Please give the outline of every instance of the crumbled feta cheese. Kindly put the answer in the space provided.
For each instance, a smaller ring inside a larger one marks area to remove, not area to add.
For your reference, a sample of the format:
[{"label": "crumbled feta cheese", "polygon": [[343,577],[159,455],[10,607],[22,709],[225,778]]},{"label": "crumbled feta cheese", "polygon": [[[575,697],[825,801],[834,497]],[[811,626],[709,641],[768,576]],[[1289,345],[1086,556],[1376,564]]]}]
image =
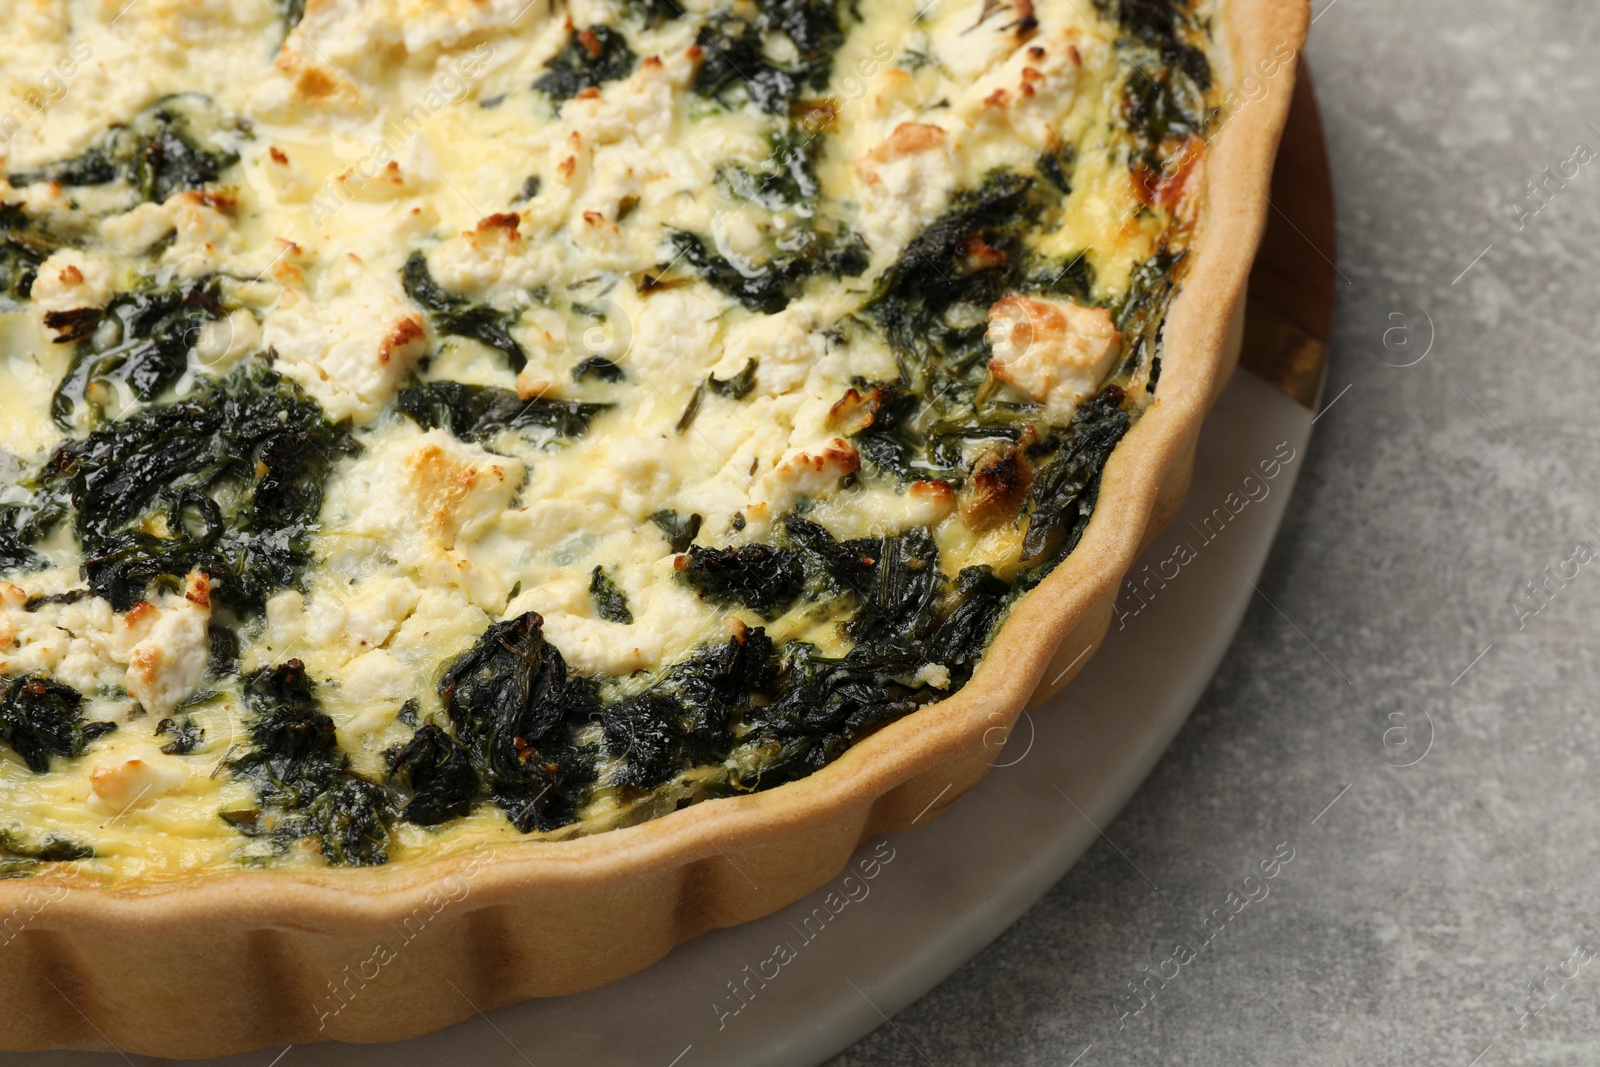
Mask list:
[{"label": "crumbled feta cheese", "polygon": [[993,351],[989,366],[993,376],[1029,398],[1069,410],[1099,386],[1120,349],[1121,338],[1106,308],[1080,306],[1062,301],[1010,295],[990,307],[987,337]]},{"label": "crumbled feta cheese", "polygon": [[334,420],[349,418],[368,422],[377,415],[410,376],[418,359],[429,349],[428,333],[421,312],[396,292],[399,277],[389,284],[364,271],[341,277],[328,271],[310,293],[286,287],[275,307],[268,313],[262,332],[262,342],[276,354],[278,369],[301,385]]},{"label": "crumbled feta cheese", "polygon": [[188,781],[189,773],[180,759],[167,755],[154,745],[128,745],[95,762],[89,771],[90,791],[87,807],[98,814],[120,815],[133,810],[146,807],[156,800],[180,791]]},{"label": "crumbled feta cheese", "polygon": [[31,298],[39,314],[104,307],[114,293],[114,273],[110,264],[101,256],[74,249],[62,249],[49,256],[39,267],[31,292]]},{"label": "crumbled feta cheese", "polygon": [[855,168],[858,179],[854,190],[861,200],[868,243],[878,252],[899,250],[917,236],[926,224],[944,211],[959,180],[955,141],[938,125],[908,122],[898,125],[887,139],[857,160]]}]

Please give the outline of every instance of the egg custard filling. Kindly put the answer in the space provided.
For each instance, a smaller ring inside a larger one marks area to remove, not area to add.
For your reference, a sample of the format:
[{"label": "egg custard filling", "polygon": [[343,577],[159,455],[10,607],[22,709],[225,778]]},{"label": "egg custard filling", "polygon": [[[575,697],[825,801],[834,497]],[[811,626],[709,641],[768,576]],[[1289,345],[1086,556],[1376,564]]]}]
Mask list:
[{"label": "egg custard filling", "polygon": [[245,866],[366,866],[507,838],[569,836],[634,824],[699,800],[767,789],[815,772],[867,733],[961,688],[1011,605],[1075,548],[1094,508],[1104,462],[1158,393],[1161,324],[1184,272],[1207,141],[1219,113],[1206,14],[1183,0],[572,0],[553,9],[543,0],[22,0],[0,27],[7,109],[0,119],[0,875],[27,875],[64,862],[89,879],[157,878]]}]

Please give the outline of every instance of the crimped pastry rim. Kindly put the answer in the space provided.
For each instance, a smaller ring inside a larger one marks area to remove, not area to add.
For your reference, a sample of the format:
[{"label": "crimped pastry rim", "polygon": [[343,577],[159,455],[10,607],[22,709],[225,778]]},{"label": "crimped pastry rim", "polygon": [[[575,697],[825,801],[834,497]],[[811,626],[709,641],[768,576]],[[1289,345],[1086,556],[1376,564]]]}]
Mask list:
[{"label": "crimped pastry rim", "polygon": [[[499,841],[489,862],[469,848],[377,868],[209,872],[172,880],[100,884],[59,872],[0,883],[0,915],[29,912],[42,891],[54,896],[29,922],[27,930],[66,941],[59,966],[70,967],[70,942],[110,934],[205,945],[207,929],[291,931],[297,934],[381,937],[453,879],[472,878],[467,910],[542,903],[628,882],[671,877],[699,864],[725,862],[750,849],[807,847],[807,832],[854,821],[860,838],[927,818],[875,820],[874,806],[894,789],[973,753],[998,728],[1008,729],[1031,699],[1045,690],[1040,680],[1067,635],[1093,625],[1097,611],[1106,618],[1123,576],[1143,547],[1163,484],[1189,461],[1200,424],[1231,369],[1229,340],[1267,212],[1266,192],[1297,69],[1287,66],[1272,79],[1265,95],[1240,107],[1204,157],[1204,199],[1194,261],[1166,322],[1164,351],[1184,354],[1166,360],[1155,400],[1113,453],[1105,467],[1096,511],[1079,546],[1047,578],[1015,604],[965,688],[886,726],[816,773],[766,792],[702,802],[641,824],[563,841]],[[1309,23],[1307,0],[1219,0],[1217,25],[1226,59],[1225,87],[1238,86],[1241,71],[1286,42],[1298,52]],[[762,897],[757,914],[778,910],[838,872],[826,858],[802,880]],[[754,918],[747,904],[732,902],[676,924],[685,936]],[[600,962],[591,975],[573,975],[567,985],[573,992],[620,978]],[[80,1004],[91,1023],[117,1041],[114,1020],[94,1020],[92,1005]],[[968,782],[929,801],[936,811],[973,784]],[[130,966],[125,981],[142,986],[150,979]],[[13,1046],[9,1026],[0,1026],[0,1045]]]}]

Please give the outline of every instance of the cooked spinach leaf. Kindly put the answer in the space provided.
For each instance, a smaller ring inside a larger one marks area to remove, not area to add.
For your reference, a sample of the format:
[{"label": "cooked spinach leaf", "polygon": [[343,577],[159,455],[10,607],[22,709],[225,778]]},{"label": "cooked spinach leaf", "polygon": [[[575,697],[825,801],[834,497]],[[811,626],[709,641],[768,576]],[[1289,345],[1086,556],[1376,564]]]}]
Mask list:
[{"label": "cooked spinach leaf", "polygon": [[687,431],[692,425],[699,412],[705,394],[705,386],[703,382],[696,385],[689,398],[684,409],[675,425],[675,433],[681,435]]},{"label": "cooked spinach leaf", "polygon": [[625,373],[619,365],[604,356],[595,356],[584,359],[572,369],[574,381],[581,381],[592,375],[604,381],[613,383],[621,381],[625,378]]},{"label": "cooked spinach leaf", "polygon": [[521,371],[527,361],[526,353],[508,331],[520,316],[514,312],[503,312],[487,305],[476,304],[465,298],[448,292],[432,277],[425,255],[418,249],[410,255],[401,273],[405,291],[412,300],[430,312],[435,329],[440,333],[465,337],[476,340],[503,353],[514,371]]},{"label": "cooked spinach leaf", "polygon": [[825,580],[811,583],[812,590],[850,597],[857,609],[841,630],[855,642],[851,656],[920,665],[931,663],[950,667],[975,662],[1009,587],[986,566],[965,567],[952,589],[938,566],[938,550],[928,530],[916,526],[898,534],[839,542],[822,526],[790,514],[781,523],[787,540],[805,551]]},{"label": "cooked spinach leaf", "polygon": [[630,625],[635,621],[626,596],[610,577],[605,574],[603,568],[597,566],[592,570],[589,592],[599,617],[604,620],[617,623]]},{"label": "cooked spinach leaf", "polygon": [[[106,399],[116,395],[115,386],[123,386],[139,401],[149,403],[175,384],[188,369],[190,357],[206,324],[225,318],[229,312],[222,303],[219,284],[214,280],[204,280],[178,286],[118,294],[102,314],[96,312],[89,327],[93,335],[80,340],[68,369],[52,398],[52,418],[62,429],[71,429],[82,420],[92,424],[103,420]],[[94,329],[103,322],[111,324],[114,329]],[[72,340],[70,333],[57,340]]]},{"label": "cooked spinach leaf", "polygon": [[[458,744],[469,754],[476,782],[460,771],[443,795],[461,811],[473,796],[488,795],[525,831],[565,826],[602,785],[652,791],[689,769],[727,766],[727,777],[705,779],[700,788],[710,796],[770,788],[818,770],[864,734],[964,685],[1012,595],[1011,586],[986,566],[967,566],[952,580],[940,570],[938,548],[927,528],[840,542],[819,524],[792,514],[783,517],[778,542],[709,550],[688,544],[683,577],[712,601],[745,606],[772,618],[798,597],[840,613],[842,633],[853,642],[845,655],[831,658],[804,641],[777,647],[761,628],[742,628],[725,644],[707,646],[667,669],[645,690],[607,701],[594,684],[570,678],[559,652],[542,638],[542,619],[532,613],[492,627],[450,666],[440,690],[460,740],[431,735],[406,758],[426,767],[459,762]],[[1101,437],[1086,422],[1053,446],[1093,466]],[[600,748],[612,760],[606,781],[596,779],[597,750],[574,743],[576,727],[596,719],[602,724]]]},{"label": "cooked spinach leaf", "polygon": [[686,519],[681,517],[675,511],[663,510],[654,513],[650,516],[651,520],[667,538],[672,552],[681,553],[685,551],[697,536],[704,518],[699,514],[693,512]]},{"label": "cooked spinach leaf", "polygon": [[686,12],[673,0],[625,0],[625,7],[643,19],[646,25],[653,26],[682,17]]},{"label": "cooked spinach leaf", "polygon": [[0,829],[0,879],[26,877],[37,873],[42,863],[71,861],[94,858],[96,854],[92,847],[65,835],[47,832],[35,841],[27,841],[14,829]]},{"label": "cooked spinach leaf", "polygon": [[648,790],[658,786],[685,767],[684,751],[687,738],[687,707],[673,695],[652,689],[607,707],[601,717],[607,753],[622,762],[618,783]]},{"label": "cooked spinach leaf", "polygon": [[0,202],[0,308],[14,308],[29,299],[38,269],[45,259],[64,243],[47,234],[37,222],[27,216],[20,204]]},{"label": "cooked spinach leaf", "polygon": [[660,682],[640,694],[607,707],[602,715],[606,751],[621,763],[614,784],[651,790],[684,770],[724,762],[734,745],[733,726],[744,717],[754,695],[771,693],[777,678],[778,664],[773,643],[760,627],[742,630],[723,644],[707,646],[668,670]]},{"label": "cooked spinach leaf", "polygon": [[757,167],[741,162],[722,162],[717,167],[718,183],[724,196],[735,204],[752,204],[774,213],[792,211],[805,218],[813,214],[820,187],[815,171],[816,158],[822,147],[818,138],[802,138],[793,123],[787,123],[768,137],[770,152]]},{"label": "cooked spinach leaf", "polygon": [[1133,68],[1123,82],[1122,121],[1134,140],[1131,168],[1147,176],[1137,184],[1148,189],[1153,177],[1189,137],[1207,137],[1208,110],[1204,95],[1212,86],[1212,73],[1204,51],[1190,41],[1198,32],[1190,6],[1180,0],[1097,0],[1097,7],[1117,21],[1126,36],[1118,47]]},{"label": "cooked spinach leaf", "polygon": [[1210,89],[1211,77],[1209,64],[1204,51],[1187,40],[1195,31],[1195,19],[1189,3],[1184,0],[1096,0],[1096,6],[1101,12],[1114,18],[1129,36],[1158,52],[1162,66],[1175,68],[1202,90]]},{"label": "cooked spinach leaf", "polygon": [[252,783],[261,805],[258,812],[228,820],[248,835],[269,838],[281,849],[297,839],[310,838],[329,863],[338,866],[371,866],[387,862],[391,824],[395,816],[393,802],[384,787],[351,771],[348,757],[339,749],[334,721],[321,711],[313,682],[298,659],[259,670],[244,681],[243,695],[252,718],[247,723],[253,747],[227,764],[234,774]]},{"label": "cooked spinach leaf", "polygon": [[583,434],[595,416],[612,406],[607,404],[537,398],[524,401],[512,390],[448,381],[418,383],[401,391],[396,401],[400,410],[425,430],[442,426],[460,439],[477,442],[488,441],[504,430],[547,431],[556,437],[575,437]]},{"label": "cooked spinach leaf", "polygon": [[1033,266],[1034,273],[1024,286],[1028,291],[1047,295],[1064,296],[1081,305],[1094,304],[1093,294],[1096,282],[1096,273],[1086,251],[1056,260],[1036,260]]},{"label": "cooked spinach leaf", "polygon": [[161,746],[161,751],[170,755],[185,755],[191,753],[203,742],[205,733],[204,728],[194,721],[192,716],[184,716],[180,721],[169,718],[162,719],[157,725],[154,732],[157,737],[171,736],[171,740]]},{"label": "cooked spinach leaf", "polygon": [[0,739],[20,757],[33,773],[42,774],[49,770],[51,756],[72,757],[81,756],[92,741],[116,729],[114,722],[86,721],[82,715],[83,695],[68,685],[45,678],[26,676],[7,676],[0,680]]},{"label": "cooked spinach leaf", "polygon": [[[786,114],[806,88],[821,88],[827,84],[834,56],[845,36],[837,0],[759,0],[747,6],[720,9],[702,28],[697,39],[705,58],[693,86],[695,91],[731,107],[747,101],[770,114]],[[782,37],[792,47],[793,59],[785,62],[774,58],[770,39]]]},{"label": "cooked spinach leaf", "polygon": [[306,0],[270,0],[278,10],[287,30],[293,30],[304,17]]},{"label": "cooked spinach leaf", "polygon": [[1063,142],[1044,151],[1039,157],[1037,166],[1040,174],[1063,195],[1071,194],[1072,189],[1071,180],[1076,161],[1076,149],[1071,143]]},{"label": "cooked spinach leaf", "polygon": [[[1033,178],[1002,169],[987,176],[980,188],[957,193],[948,212],[928,225],[906,248],[879,281],[865,309],[883,327],[913,390],[924,395],[969,396],[986,371],[987,309],[1018,282],[1024,257],[1023,234],[1038,212]],[[970,312],[952,321],[951,310],[960,307]]]},{"label": "cooked spinach leaf", "polygon": [[468,815],[479,794],[479,780],[466,747],[431,721],[417,729],[409,742],[386,753],[392,781],[409,787],[411,795],[400,814],[405,820],[421,825],[435,825]]},{"label": "cooked spinach leaf", "polygon": [[1022,238],[1045,210],[1033,178],[1001,169],[988,175],[978,189],[958,193],[950,209],[915,238],[880,280],[865,308],[869,318],[881,327],[896,354],[902,377],[898,382],[856,382],[834,411],[859,427],[852,432],[858,451],[868,464],[905,482],[939,478],[958,484],[971,477],[995,442],[1020,443],[1031,436],[1039,415],[1035,408],[993,397],[989,390],[988,311],[995,301],[1018,290],[1068,297],[1081,304],[1091,304],[1096,275],[1085,253],[1053,262],[1029,254]]},{"label": "cooked spinach leaf", "polygon": [[[963,683],[1003,609],[1007,586],[985,567],[966,568],[952,585],[938,569],[937,550],[926,530],[914,528],[898,535],[839,543],[818,526],[790,517],[783,523],[788,537],[800,543],[836,579],[838,588],[859,607],[845,627],[856,643],[843,658],[826,657],[805,641],[788,644],[768,702],[748,706],[741,744],[757,752],[753,770],[734,773],[729,785],[736,791],[768,788],[810,773],[834,758],[864,732],[938,698]],[[939,689],[929,680],[942,677]]]},{"label": "cooked spinach leaf", "polygon": [[706,548],[690,545],[680,571],[681,577],[705,599],[716,603],[745,606],[768,619],[779,617],[795,600],[804,587],[805,573],[799,558],[793,551],[776,546],[757,543],[725,548]]},{"label": "cooked spinach leaf", "polygon": [[142,201],[161,203],[177,192],[214,183],[241,158],[227,141],[248,132],[243,126],[223,120],[209,98],[195,94],[168,95],[123,125],[113,126],[100,141],[77,157],[10,176],[16,188],[50,180],[65,186],[98,186],[120,181],[128,185]]},{"label": "cooked spinach leaf", "polygon": [[782,311],[810,278],[816,275],[832,277],[858,276],[869,265],[866,249],[859,236],[847,231],[839,234],[816,228],[792,233],[789,247],[759,262],[736,264],[708,248],[703,238],[685,231],[672,231],[669,236],[674,251],[673,260],[682,259],[711,285],[734,298],[749,310],[772,314]]},{"label": "cooked spinach leaf", "polygon": [[570,99],[585,89],[596,88],[602,84],[630,76],[638,60],[620,33],[603,25],[596,25],[581,30],[573,29],[564,48],[546,64],[547,72],[533,83],[533,89],[549,94],[556,102]]},{"label": "cooked spinach leaf", "polygon": [[711,391],[720,396],[735,400],[741,400],[750,393],[754,386],[759,363],[752,357],[738,373],[726,380],[721,380],[709,375],[705,384]]},{"label": "cooked spinach leaf", "polygon": [[706,239],[686,231],[670,231],[674,263],[683,260],[710,284],[740,301],[746,308],[771,314],[782,310],[812,276],[855,277],[868,267],[867,249],[861,238],[838,220],[823,213],[814,166],[820,139],[802,137],[795,122],[786,119],[769,137],[771,151],[757,166],[744,162],[724,162],[717,168],[722,194],[736,212],[752,212],[751,224],[767,236],[758,247],[732,257],[717,253]]},{"label": "cooked spinach leaf", "polygon": [[[978,458],[970,443],[998,437],[1016,440],[1030,420],[1025,413],[983,400],[990,350],[986,340],[989,308],[1002,296],[1029,285],[1024,272],[1029,260],[1023,237],[1043,209],[1033,178],[1006,170],[991,171],[979,188],[956,194],[949,210],[916,236],[879,281],[864,310],[882,328],[900,367],[899,383],[860,383],[841,403],[867,404],[871,422],[855,433],[859,452],[870,464],[905,481],[938,477],[959,481]],[[1068,286],[1087,277],[1087,265],[1068,264],[1051,280]]]},{"label": "cooked spinach leaf", "polygon": [[490,627],[475,645],[450,663],[438,687],[446,710],[487,794],[521,832],[553,830],[574,821],[585,788],[595,778],[595,750],[573,742],[574,728],[601,712],[595,684],[585,679],[570,678],[560,652],[544,641],[541,616],[531,612]]},{"label": "cooked spinach leaf", "polygon": [[1127,376],[1148,362],[1154,375],[1161,330],[1165,323],[1167,312],[1176,293],[1186,260],[1186,253],[1171,251],[1163,245],[1153,256],[1134,271],[1126,294],[1116,311],[1117,327],[1125,336],[1125,354],[1123,363],[1116,373]]},{"label": "cooked spinach leaf", "polygon": [[0,852],[10,856],[41,862],[62,862],[94,858],[97,854],[92,847],[64,835],[53,833],[46,833],[34,843],[24,842],[11,830],[0,830]]},{"label": "cooked spinach leaf", "polygon": [[[42,569],[48,565],[48,558],[30,546],[45,535],[58,521],[64,507],[55,501],[36,501],[26,504],[0,504],[0,572]],[[40,503],[47,505],[41,510]]]},{"label": "cooked spinach leaf", "polygon": [[213,618],[208,627],[208,639],[209,651],[207,667],[214,677],[223,678],[238,674],[240,654],[240,645],[237,633],[226,625]]},{"label": "cooked spinach leaf", "polygon": [[234,609],[260,611],[270,593],[293,584],[309,559],[306,545],[320,511],[324,483],[337,458],[355,449],[345,427],[328,424],[318,406],[291,383],[270,372],[243,366],[221,381],[202,377],[184,399],[144,409],[60,447],[37,481],[35,513],[45,517],[21,526],[41,535],[62,516],[61,502],[71,504],[73,529],[83,548],[84,568],[91,590],[123,612],[145,597],[149,582],[162,578],[176,580],[197,569],[220,583],[213,598]]},{"label": "cooked spinach leaf", "polygon": [[1062,436],[1059,450],[1037,469],[1031,491],[1027,530],[1024,536],[1022,557],[1025,562],[1038,560],[1054,547],[1061,557],[1075,547],[1093,511],[1098,492],[1099,477],[1107,459],[1132,422],[1123,407],[1124,393],[1118,386],[1109,385],[1079,407]]}]

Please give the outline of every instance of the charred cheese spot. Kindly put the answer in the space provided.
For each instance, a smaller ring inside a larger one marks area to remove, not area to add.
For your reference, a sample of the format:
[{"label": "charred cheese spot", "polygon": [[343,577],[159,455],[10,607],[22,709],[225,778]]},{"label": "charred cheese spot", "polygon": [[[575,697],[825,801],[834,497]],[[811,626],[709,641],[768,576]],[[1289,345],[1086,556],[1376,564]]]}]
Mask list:
[{"label": "charred cheese spot", "polygon": [[960,508],[963,519],[972,530],[981,532],[1017,518],[1023,501],[1033,482],[1033,469],[1018,447],[1005,447],[988,450],[975,465],[971,480],[961,499]]}]

